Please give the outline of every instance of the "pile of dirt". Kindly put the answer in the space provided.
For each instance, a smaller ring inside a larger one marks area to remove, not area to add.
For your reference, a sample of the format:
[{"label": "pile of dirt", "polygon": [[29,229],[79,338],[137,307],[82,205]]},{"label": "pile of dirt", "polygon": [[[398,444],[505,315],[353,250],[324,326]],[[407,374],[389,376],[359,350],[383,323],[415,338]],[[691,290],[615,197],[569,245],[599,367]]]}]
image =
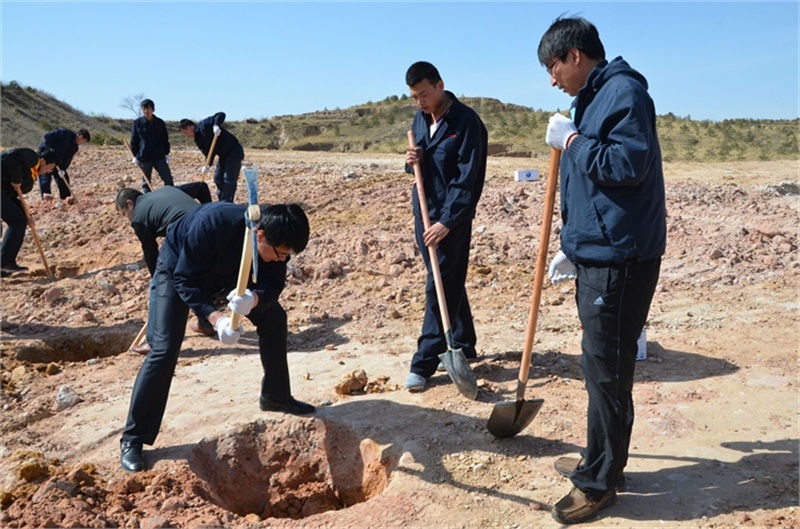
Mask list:
[{"label": "pile of dirt", "polygon": [[[290,366],[294,396],[319,406],[316,415],[299,419],[257,409],[260,373],[256,339],[250,327],[235,348],[188,331],[159,439],[144,451],[149,470],[132,476],[118,468],[119,442],[132,386],[142,357],[126,350],[146,319],[149,276],[132,230],[112,206],[117,188],[141,185],[124,149],[84,146],[70,169],[77,204],[45,203],[31,193],[27,199],[55,279],[48,278],[32,240],[27,238],[19,260],[31,270],[2,280],[2,417],[0,521],[4,527],[527,527],[553,523],[547,511],[570,487],[552,468],[554,458],[579,451],[585,437],[585,395],[580,368],[580,333],[570,284],[545,285],[527,396],[546,400],[533,425],[510,440],[497,440],[485,429],[494,404],[514,399],[544,201],[544,182],[513,182],[520,161],[492,158],[484,194],[475,222],[467,287],[479,335],[478,400],[463,399],[444,373],[433,376],[425,393],[411,394],[401,389],[424,311],[425,270],[414,242],[410,206],[412,177],[402,171],[402,157],[247,151],[247,160],[260,170],[260,195],[265,202],[300,202],[309,214],[313,233],[307,250],[292,260],[282,302],[289,316]],[[610,528],[657,524],[666,527],[798,527],[797,350],[798,233],[797,162],[667,165],[668,248],[647,328],[647,359],[638,364],[634,394],[637,416],[626,490],[597,523]],[[171,158],[176,183],[198,179],[202,154],[183,150]],[[557,252],[558,219],[554,221],[550,254]]]}]

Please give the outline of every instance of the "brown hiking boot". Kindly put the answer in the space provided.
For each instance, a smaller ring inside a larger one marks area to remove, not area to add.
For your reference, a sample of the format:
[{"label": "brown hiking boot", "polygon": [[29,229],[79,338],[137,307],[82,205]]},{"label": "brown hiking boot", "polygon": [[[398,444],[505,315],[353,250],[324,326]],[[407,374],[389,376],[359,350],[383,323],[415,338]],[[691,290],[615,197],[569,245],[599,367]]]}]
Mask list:
[{"label": "brown hiking boot", "polygon": [[578,488],[574,487],[570,493],[556,503],[551,512],[551,514],[556,521],[563,524],[572,524],[581,523],[590,520],[602,509],[613,505],[616,499],[616,493],[613,489],[597,500],[593,500],[589,498]]},{"label": "brown hiking boot", "polygon": [[[581,464],[584,458],[565,456],[557,459],[554,463],[554,468],[561,476],[570,477]],[[625,489],[626,479],[622,470],[618,474],[615,486],[616,492],[623,492]]]}]

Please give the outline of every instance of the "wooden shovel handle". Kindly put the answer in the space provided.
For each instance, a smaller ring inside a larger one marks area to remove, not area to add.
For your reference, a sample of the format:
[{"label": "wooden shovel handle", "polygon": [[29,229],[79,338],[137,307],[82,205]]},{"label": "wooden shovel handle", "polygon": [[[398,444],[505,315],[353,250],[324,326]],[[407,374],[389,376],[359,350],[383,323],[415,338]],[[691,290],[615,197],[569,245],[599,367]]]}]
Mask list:
[{"label": "wooden shovel handle", "polygon": [[[206,159],[205,166],[210,166],[213,156],[215,148],[216,143],[219,136],[215,135],[214,136]],[[202,179],[201,181],[205,182],[205,174],[202,175]]]},{"label": "wooden shovel handle", "polygon": [[543,283],[547,261],[547,257],[558,178],[561,151],[557,149],[551,149],[550,163],[545,201],[538,252],[537,256],[532,295],[529,312],[519,376],[517,392],[517,400],[523,399],[525,388],[528,378],[541,298]]},{"label": "wooden shovel handle", "polygon": [[49,266],[47,260],[37,233],[35,229],[34,223],[21,189],[14,187],[25,215],[27,219],[36,245],[47,274],[50,278],[54,278],[54,275]]},{"label": "wooden shovel handle", "polygon": [[[248,226],[245,231],[244,241],[236,290],[237,295],[241,296],[245,294],[253,258],[252,231]],[[241,319],[241,315],[234,312],[231,316],[231,326],[235,331],[238,327]]]},{"label": "wooden shovel handle", "polygon": [[[451,329],[449,316],[438,259],[437,251],[435,246],[428,246],[429,257],[436,290],[438,304],[440,309],[440,314],[442,321],[444,334],[448,340],[451,335],[450,332]],[[421,170],[419,163],[413,165],[423,224],[425,230],[430,229],[430,221]],[[409,147],[415,148],[416,144],[413,131],[409,130],[407,134]]]}]

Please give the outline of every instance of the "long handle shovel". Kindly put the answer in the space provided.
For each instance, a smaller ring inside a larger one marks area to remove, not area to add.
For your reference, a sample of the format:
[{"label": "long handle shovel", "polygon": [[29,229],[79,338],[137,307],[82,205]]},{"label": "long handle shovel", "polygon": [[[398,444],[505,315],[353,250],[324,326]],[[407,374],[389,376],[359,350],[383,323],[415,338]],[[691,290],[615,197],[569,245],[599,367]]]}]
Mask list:
[{"label": "long handle shovel", "polygon": [[129,347],[129,350],[137,346],[141,345],[146,335],[148,324],[146,320],[144,324],[137,335],[134,340]]},{"label": "long handle shovel", "polygon": [[[247,219],[244,239],[238,279],[236,289],[237,295],[241,296],[245,294],[248,283],[248,278],[252,265],[253,269],[253,280],[257,281],[257,259],[254,255],[256,243],[256,239],[254,235],[255,223],[259,221],[261,217],[261,211],[258,203],[257,182],[257,169],[250,167],[245,168],[245,180],[247,185],[248,197]],[[231,317],[232,325],[232,329],[237,329],[242,315],[234,312]]]},{"label": "long handle shovel", "polygon": [[[144,172],[143,168],[142,171],[144,180],[151,192],[155,190],[150,180]],[[132,154],[132,151],[130,145],[127,140],[123,139],[124,144],[126,147],[128,152]],[[141,170],[141,166],[139,166],[140,168]]]},{"label": "long handle shovel", "polygon": [[547,258],[547,254],[557,186],[561,151],[552,148],[544,211],[533,285],[533,292],[530,306],[516,394],[516,401],[508,401],[496,404],[488,420],[487,428],[492,435],[499,438],[511,437],[522,431],[533,421],[543,404],[543,399],[524,400],[524,396],[528,378],[541,298],[543,282]]},{"label": "long handle shovel", "polygon": [[18,197],[29,224],[36,245],[47,274],[51,278],[55,278],[55,277],[49,266],[44,252],[36,231],[35,229],[33,220],[23,195],[21,189],[15,188]]},{"label": "long handle shovel", "polygon": [[[438,303],[447,347],[447,351],[439,355],[439,358],[444,365],[448,374],[460,392],[466,397],[472,400],[476,399],[478,391],[477,382],[464,354],[462,349],[454,347],[449,315],[439,265],[437,251],[434,246],[428,246],[429,258],[434,279]],[[417,162],[413,167],[415,176],[423,223],[425,230],[429,229],[430,222],[420,166]],[[411,148],[416,147],[413,131],[408,131],[408,141]]]},{"label": "long handle shovel", "polygon": [[[205,163],[205,167],[210,167],[213,157],[216,143],[219,136],[214,135]],[[205,183],[205,172],[202,175],[201,181]]]}]

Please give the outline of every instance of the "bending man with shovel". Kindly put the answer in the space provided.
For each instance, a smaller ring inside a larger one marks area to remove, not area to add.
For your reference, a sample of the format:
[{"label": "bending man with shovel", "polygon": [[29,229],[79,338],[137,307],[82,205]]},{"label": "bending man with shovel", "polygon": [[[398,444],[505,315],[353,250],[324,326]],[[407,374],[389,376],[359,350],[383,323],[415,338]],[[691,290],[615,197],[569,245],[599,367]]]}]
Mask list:
[{"label": "bending man with shovel", "polygon": [[[413,120],[412,129],[415,147],[408,146],[405,170],[411,174],[418,163],[425,193],[419,193],[416,184],[412,196],[417,245],[427,268],[426,305],[422,329],[405,384],[406,389],[413,392],[424,391],[427,381],[437,370],[440,354],[458,347],[467,359],[476,357],[476,333],[465,286],[469,259],[473,219],[485,180],[488,142],[487,130],[477,113],[446,90],[438,70],[429,62],[416,62],[406,72],[406,80],[411,96],[419,108]],[[442,291],[452,323],[452,331],[442,320],[434,274],[431,265],[429,247],[435,247],[438,259]],[[426,228],[419,196],[424,194],[431,225]]]},{"label": "bending man with shovel", "polygon": [[300,205],[279,204],[262,207],[260,220],[254,227],[256,243],[254,258],[259,260],[257,277],[249,279],[244,295],[238,295],[235,288],[239,277],[244,237],[248,226],[245,216],[248,206],[216,201],[193,210],[170,226],[161,249],[151,283],[148,327],[152,329],[151,349],[140,369],[133,387],[128,416],[121,440],[121,466],[125,471],[136,472],[144,470],[143,445],[153,445],[159,432],[185,331],[189,309],[208,320],[214,327],[221,343],[236,345],[242,332],[241,326],[233,324],[233,318],[223,315],[215,306],[213,294],[223,288],[230,291],[228,307],[236,314],[247,317],[256,328],[263,375],[261,381],[259,405],[261,410],[298,414],[314,413],[316,407],[295,399],[291,392],[287,356],[287,314],[278,301],[285,284],[288,258],[306,248],[310,232],[308,220]]}]

